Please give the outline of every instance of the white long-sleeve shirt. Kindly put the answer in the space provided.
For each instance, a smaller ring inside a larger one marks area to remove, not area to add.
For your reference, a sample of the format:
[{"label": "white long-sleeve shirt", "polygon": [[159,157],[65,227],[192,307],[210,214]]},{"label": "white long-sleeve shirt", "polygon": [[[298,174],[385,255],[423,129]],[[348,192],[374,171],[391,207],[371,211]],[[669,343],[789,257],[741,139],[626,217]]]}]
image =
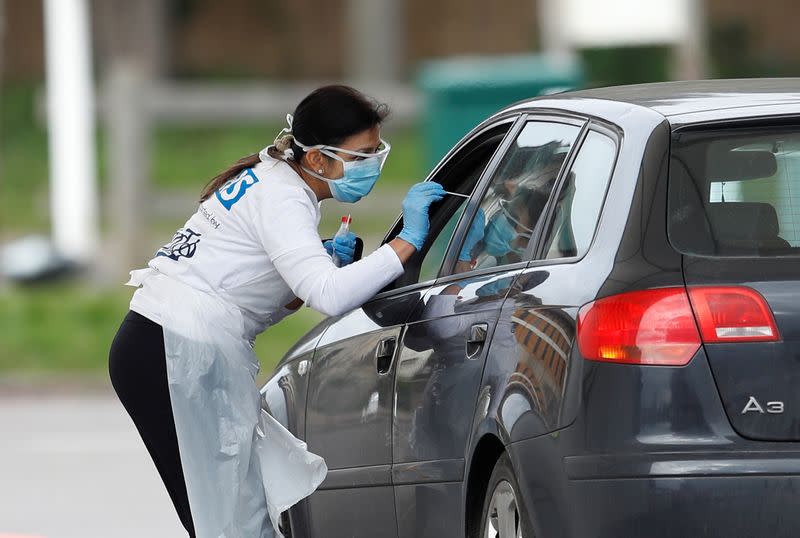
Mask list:
[{"label": "white long-sleeve shirt", "polygon": [[[403,266],[395,251],[387,244],[361,260],[341,268],[335,266],[323,246],[318,232],[320,209],[315,194],[286,162],[270,158],[266,159],[227,183],[199,206],[198,210],[148,264],[151,268],[202,291],[216,295],[241,309],[250,326],[247,331],[253,337],[289,313],[284,307],[297,296],[310,307],[328,315],[342,314],[362,304],[403,273]],[[167,307],[157,293],[148,288],[146,282],[132,297],[131,309],[161,324],[160,309]]]}]

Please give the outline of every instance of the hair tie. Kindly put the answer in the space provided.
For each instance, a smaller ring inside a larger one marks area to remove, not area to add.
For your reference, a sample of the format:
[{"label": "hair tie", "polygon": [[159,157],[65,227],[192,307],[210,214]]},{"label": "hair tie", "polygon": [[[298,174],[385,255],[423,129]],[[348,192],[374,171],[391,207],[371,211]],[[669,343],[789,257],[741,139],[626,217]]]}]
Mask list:
[{"label": "hair tie", "polygon": [[282,154],[279,156],[285,160],[294,158],[294,152],[289,146],[293,138],[289,135],[285,135],[278,138],[273,144],[262,149],[259,153],[259,157],[262,162],[266,162],[273,157],[270,155],[270,151],[274,149]]},{"label": "hair tie", "polygon": [[287,114],[286,119],[288,126],[282,129],[274,140],[273,145],[277,151],[281,153],[284,158],[294,158],[294,153],[292,149],[292,142],[294,141],[294,137],[292,133],[293,115],[291,114]]},{"label": "hair tie", "polygon": [[293,135],[289,133],[282,132],[274,141],[274,145],[277,150],[282,153],[286,154],[287,151],[291,151],[291,145],[294,139]]}]

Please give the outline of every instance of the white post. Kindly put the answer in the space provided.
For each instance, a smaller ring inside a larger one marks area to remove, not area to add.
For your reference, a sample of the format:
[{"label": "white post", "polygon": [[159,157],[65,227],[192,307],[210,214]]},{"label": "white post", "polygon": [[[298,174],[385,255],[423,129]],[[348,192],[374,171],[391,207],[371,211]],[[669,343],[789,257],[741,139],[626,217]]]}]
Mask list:
[{"label": "white post", "polygon": [[98,240],[98,207],[96,177],[96,152],[94,134],[93,84],[91,70],[90,27],[87,0],[44,0],[48,136],[49,134],[50,200],[53,240],[56,249],[69,260],[81,263],[91,262]]},{"label": "white post", "polygon": [[687,25],[685,34],[679,42],[677,47],[674,71],[675,78],[684,80],[701,79],[708,77],[708,58],[706,6],[704,0],[686,0],[684,3]]},{"label": "white post", "polygon": [[150,164],[149,157],[150,110],[148,104],[146,72],[136,61],[118,58],[110,68],[106,87],[107,109],[105,116],[108,139],[109,200],[108,213],[111,219],[109,230],[112,245],[107,249],[111,256],[104,268],[111,276],[123,275],[132,268],[142,264],[147,258],[143,246],[144,242],[142,221],[147,221],[147,189]]},{"label": "white post", "polygon": [[538,10],[539,26],[541,38],[541,48],[551,59],[557,62],[570,60],[574,54],[574,50],[567,34],[567,30],[564,23],[565,11],[561,0],[540,0],[537,2]]},{"label": "white post", "polygon": [[349,78],[359,82],[369,81],[392,82],[398,80],[402,66],[401,65],[403,32],[402,19],[403,14],[400,0],[347,0],[345,16],[346,23],[345,30],[348,37],[346,67]]}]

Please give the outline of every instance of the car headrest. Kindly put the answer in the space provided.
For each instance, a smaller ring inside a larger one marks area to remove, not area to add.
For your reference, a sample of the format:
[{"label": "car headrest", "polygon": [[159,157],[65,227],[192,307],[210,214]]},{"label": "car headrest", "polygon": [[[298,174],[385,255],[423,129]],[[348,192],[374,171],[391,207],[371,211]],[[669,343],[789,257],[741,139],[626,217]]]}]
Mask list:
[{"label": "car headrest", "polygon": [[720,203],[711,203],[705,208],[715,239],[724,241],[729,240],[739,241],[743,240],[756,241],[773,240],[778,238],[779,228],[777,214],[775,208],[767,203],[745,202],[724,202]]}]

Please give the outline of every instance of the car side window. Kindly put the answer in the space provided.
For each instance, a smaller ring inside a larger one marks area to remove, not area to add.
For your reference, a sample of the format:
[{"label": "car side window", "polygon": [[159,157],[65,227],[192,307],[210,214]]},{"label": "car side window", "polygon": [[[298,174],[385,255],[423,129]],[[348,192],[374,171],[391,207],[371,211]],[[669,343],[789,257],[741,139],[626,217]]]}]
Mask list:
[{"label": "car side window", "polygon": [[[449,195],[430,207],[430,230],[426,242],[421,251],[415,254],[406,265],[406,272],[388,289],[394,289],[419,282],[434,280],[438,275],[453,234],[466,206],[467,198]],[[510,120],[490,128],[460,149],[432,179],[442,184],[447,191],[463,194],[469,196],[474,189],[492,157],[514,122]],[[387,242],[399,233],[402,226],[402,221],[387,238]]]},{"label": "car side window", "polygon": [[449,242],[464,211],[466,204],[466,199],[461,199],[457,202],[458,206],[429,248],[422,262],[418,280],[422,282],[434,279],[437,277],[445,255]]},{"label": "car side window", "polygon": [[524,253],[541,217],[562,166],[580,131],[580,127],[571,124],[541,121],[531,121],[525,125],[507,152],[485,192],[461,245],[453,272],[458,273],[522,261]]},{"label": "car side window", "polygon": [[589,131],[577,154],[560,191],[553,215],[552,226],[544,242],[544,258],[551,259],[579,257],[586,253],[594,236],[596,227],[616,158],[616,143],[611,137],[596,131]]}]

